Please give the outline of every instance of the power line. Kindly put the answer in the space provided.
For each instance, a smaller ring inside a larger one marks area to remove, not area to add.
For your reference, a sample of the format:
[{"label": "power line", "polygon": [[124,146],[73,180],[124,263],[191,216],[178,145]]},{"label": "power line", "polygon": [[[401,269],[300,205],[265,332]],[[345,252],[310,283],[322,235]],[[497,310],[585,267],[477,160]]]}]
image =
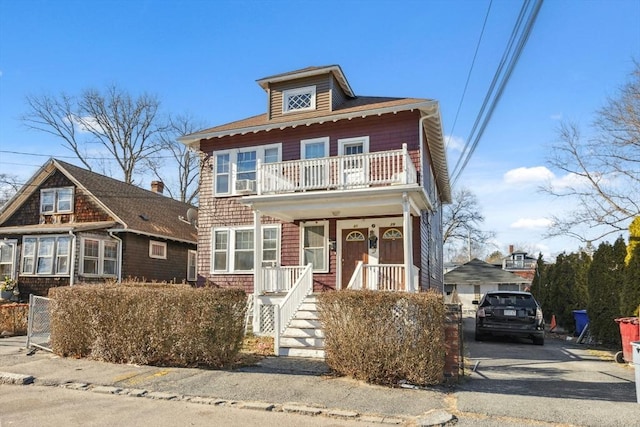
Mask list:
[{"label": "power line", "polygon": [[[531,1],[525,0],[522,7],[499,66],[495,74],[488,92],[484,100],[464,149],[452,173],[452,186],[456,183],[467,165],[479,142],[503,93],[513,71],[527,42],[542,4],[544,0],[537,0],[528,15],[525,23],[524,19],[526,12],[529,8]],[[516,43],[516,35],[520,33],[520,34]],[[502,73],[506,64],[506,72]],[[493,92],[497,84],[497,89],[494,94]],[[516,47],[512,52],[514,42]]]},{"label": "power line", "polygon": [[[481,42],[483,38],[484,33],[490,12],[492,4],[492,0],[490,0],[489,4],[482,27],[478,40],[469,71],[467,77],[461,98],[457,108],[456,112],[447,143],[448,145],[455,128],[459,115],[468,87],[471,75],[474,68],[475,63]],[[456,168],[458,166],[456,163]]]}]

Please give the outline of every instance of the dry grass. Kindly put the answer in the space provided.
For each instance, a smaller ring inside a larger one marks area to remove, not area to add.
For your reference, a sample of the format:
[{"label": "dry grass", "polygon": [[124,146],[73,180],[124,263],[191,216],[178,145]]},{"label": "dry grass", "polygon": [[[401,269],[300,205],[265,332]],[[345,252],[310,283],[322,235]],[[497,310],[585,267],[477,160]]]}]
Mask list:
[{"label": "dry grass", "polygon": [[254,365],[266,357],[274,355],[274,338],[267,336],[257,336],[252,334],[248,334],[244,336],[242,347],[234,364],[235,367],[250,366]]}]

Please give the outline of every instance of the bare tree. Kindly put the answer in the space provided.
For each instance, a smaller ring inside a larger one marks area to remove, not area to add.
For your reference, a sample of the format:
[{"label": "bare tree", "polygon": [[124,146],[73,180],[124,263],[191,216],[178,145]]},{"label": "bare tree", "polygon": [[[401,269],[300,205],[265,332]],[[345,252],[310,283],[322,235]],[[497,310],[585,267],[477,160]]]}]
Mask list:
[{"label": "bare tree", "polygon": [[30,110],[21,118],[27,127],[48,133],[61,138],[65,147],[71,150],[82,163],[90,170],[101,163],[105,165],[108,160],[115,160],[125,182],[133,183],[137,170],[145,159],[157,153],[160,149],[156,135],[164,130],[165,126],[159,118],[160,101],[153,95],[143,94],[135,98],[126,91],[112,84],[103,92],[93,89],[84,90],[78,98],[63,93],[57,97],[45,95],[37,96],[27,96],[26,101]]},{"label": "bare tree", "polygon": [[452,203],[443,207],[443,243],[450,247],[458,245],[465,248],[457,250],[461,252],[466,252],[470,258],[474,253],[476,257],[482,257],[481,252],[483,252],[487,243],[496,233],[491,232],[487,232],[480,229],[481,224],[484,222],[484,217],[481,213],[479,204],[476,196],[468,189],[462,188],[455,191],[452,198]]},{"label": "bare tree", "polygon": [[[199,191],[199,157],[197,152],[177,141],[177,137],[191,133],[203,128],[203,125],[186,114],[169,118],[169,123],[166,129],[159,134],[159,142],[163,155],[155,157],[149,157],[146,162],[147,166],[157,178],[165,183],[165,187],[171,197],[186,203],[193,204],[197,202]],[[166,159],[178,167],[178,177],[176,186],[167,178],[170,174],[166,166]]]},{"label": "bare tree", "polygon": [[0,211],[7,201],[9,201],[13,197],[20,188],[20,184],[17,176],[5,173],[0,173]]},{"label": "bare tree", "polygon": [[608,99],[607,104],[597,112],[593,124],[594,136],[586,139],[581,137],[580,130],[576,124],[563,122],[559,129],[559,142],[553,146],[548,161],[551,167],[564,172],[568,178],[562,185],[550,183],[541,189],[545,192],[558,198],[566,198],[576,201],[578,207],[565,215],[552,218],[554,224],[546,234],[547,238],[560,235],[571,236],[586,244],[614,233],[626,232],[629,222],[640,213],[640,64],[636,63],[631,80],[619,90],[617,97]]}]

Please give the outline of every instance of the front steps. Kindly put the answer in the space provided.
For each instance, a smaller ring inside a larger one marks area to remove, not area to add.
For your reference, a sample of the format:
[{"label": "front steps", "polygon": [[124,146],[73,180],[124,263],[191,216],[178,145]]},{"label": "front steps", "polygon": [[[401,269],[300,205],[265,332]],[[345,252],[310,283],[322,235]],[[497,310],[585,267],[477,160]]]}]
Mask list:
[{"label": "front steps", "polygon": [[313,358],[325,358],[324,345],[324,333],[318,317],[317,306],[317,298],[314,294],[306,297],[288,327],[280,337],[279,356],[287,356]]}]

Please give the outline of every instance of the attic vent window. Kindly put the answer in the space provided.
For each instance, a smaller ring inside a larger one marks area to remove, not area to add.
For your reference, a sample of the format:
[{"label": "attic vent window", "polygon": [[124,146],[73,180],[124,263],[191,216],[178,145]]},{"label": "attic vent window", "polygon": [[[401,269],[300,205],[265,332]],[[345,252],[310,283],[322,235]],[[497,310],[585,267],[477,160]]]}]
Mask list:
[{"label": "attic vent window", "polygon": [[149,219],[149,217],[145,214],[141,214],[139,215],[140,219],[142,219],[144,221],[148,221]]},{"label": "attic vent window", "polygon": [[292,112],[311,110],[315,110],[316,106],[316,86],[310,86],[308,87],[286,90],[283,93],[283,113]]}]

